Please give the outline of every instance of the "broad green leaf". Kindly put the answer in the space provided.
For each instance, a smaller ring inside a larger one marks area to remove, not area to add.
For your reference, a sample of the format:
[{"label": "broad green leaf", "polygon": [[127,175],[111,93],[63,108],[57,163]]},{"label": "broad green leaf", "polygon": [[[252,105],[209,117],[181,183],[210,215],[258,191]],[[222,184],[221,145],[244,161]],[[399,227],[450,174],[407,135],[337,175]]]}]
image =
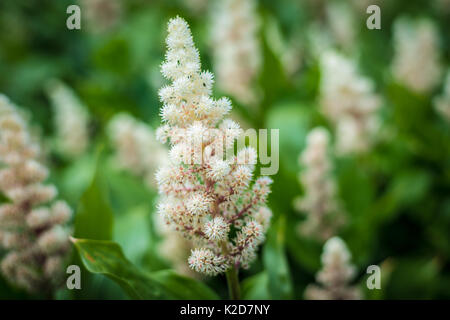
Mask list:
[{"label": "broad green leaf", "polygon": [[144,205],[132,209],[121,215],[117,215],[115,218],[114,229],[114,235],[113,239],[122,247],[124,251],[133,263],[140,264],[141,261],[150,248],[150,223],[149,208]]},{"label": "broad green leaf", "polygon": [[291,299],[293,295],[292,279],[291,278],[289,267],[284,248],[285,230],[285,221],[283,217],[280,217],[275,225],[274,224],[268,234],[267,240],[263,252],[263,262],[268,275],[268,284],[272,298],[275,299]]},{"label": "broad green leaf", "polygon": [[119,35],[104,42],[99,45],[93,55],[93,61],[96,67],[115,74],[120,75],[126,75],[130,70],[130,66],[131,62],[130,57],[130,52],[129,45],[128,41]]},{"label": "broad green leaf", "polygon": [[[273,52],[272,48],[268,45],[266,36],[262,37],[262,50],[264,62],[263,67],[259,75],[258,83],[263,91],[264,92],[263,99],[260,104],[263,109],[269,108],[281,94],[289,89],[289,83],[286,78],[281,62],[278,56]],[[263,30],[266,35],[268,30]],[[264,18],[268,19],[270,18],[266,17]]]},{"label": "broad green leaf", "polygon": [[108,200],[107,195],[104,189],[104,185],[99,172],[99,166],[97,165],[96,173],[91,184],[81,198],[75,218],[75,237],[99,240],[108,240],[112,239],[113,225],[113,213]]},{"label": "broad green leaf", "polygon": [[297,102],[291,102],[274,106],[268,113],[267,118],[267,125],[269,129],[279,129],[279,151],[288,150],[290,151],[283,154],[284,158],[281,159],[289,172],[296,174],[299,170],[298,161],[298,156],[305,144],[305,138],[308,132],[310,124],[310,115],[312,106],[303,105]]},{"label": "broad green leaf", "polygon": [[241,285],[242,291],[242,298],[245,300],[270,300],[271,296],[269,290],[269,278],[267,273],[268,272],[264,271],[247,278],[243,281]]},{"label": "broad green leaf", "polygon": [[398,212],[398,208],[411,206],[418,203],[427,193],[431,184],[431,178],[429,173],[423,170],[417,169],[410,169],[398,174],[393,181],[388,191],[388,195],[394,203],[394,207]]},{"label": "broad green leaf", "polygon": [[75,204],[79,202],[81,197],[86,189],[89,185],[95,173],[96,167],[96,156],[92,154],[87,154],[70,163],[61,173],[60,184],[61,197],[70,202]]},{"label": "broad green leaf", "polygon": [[336,161],[336,170],[337,172],[336,177],[339,187],[338,191],[349,220],[364,218],[372,203],[373,202],[374,194],[373,186],[367,171],[357,159],[347,158],[343,158]]},{"label": "broad green leaf", "polygon": [[112,159],[104,159],[106,160],[103,167],[105,173],[104,175],[107,181],[112,206],[115,213],[120,214],[124,213],[131,208],[145,204],[152,205],[156,194],[156,190],[150,190],[149,187],[144,184],[142,177],[137,177],[126,171],[117,168],[117,164],[112,161]]},{"label": "broad green leaf", "polygon": [[164,290],[164,294],[175,299],[205,299],[210,300],[219,298],[215,292],[207,286],[200,281],[184,276],[178,274],[172,270],[162,270],[151,273],[150,276],[153,280],[161,284]]},{"label": "broad green leaf", "polygon": [[296,262],[313,275],[320,267],[320,257],[322,248],[318,242],[300,236],[296,231],[295,224],[291,225],[292,230],[288,234],[288,240],[286,244],[289,251],[290,256],[295,259]]},{"label": "broad green leaf", "polygon": [[122,287],[127,294],[132,298],[137,299],[217,299],[218,297],[211,289],[199,281],[179,275],[171,270],[165,270],[152,273],[144,273],[127,260],[118,244],[110,241],[105,241],[81,239],[72,239],[79,253],[84,264],[89,271],[93,273],[106,275]]}]

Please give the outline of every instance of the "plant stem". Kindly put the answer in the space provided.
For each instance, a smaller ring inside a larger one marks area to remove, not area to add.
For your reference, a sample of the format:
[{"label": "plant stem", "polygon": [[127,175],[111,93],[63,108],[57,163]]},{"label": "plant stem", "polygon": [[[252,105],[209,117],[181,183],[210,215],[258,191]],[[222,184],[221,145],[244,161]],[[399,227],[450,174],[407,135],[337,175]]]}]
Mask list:
[{"label": "plant stem", "polygon": [[239,300],[240,298],[240,288],[238,276],[238,271],[235,267],[231,267],[226,273],[227,282],[229,291],[230,299],[233,300]]}]

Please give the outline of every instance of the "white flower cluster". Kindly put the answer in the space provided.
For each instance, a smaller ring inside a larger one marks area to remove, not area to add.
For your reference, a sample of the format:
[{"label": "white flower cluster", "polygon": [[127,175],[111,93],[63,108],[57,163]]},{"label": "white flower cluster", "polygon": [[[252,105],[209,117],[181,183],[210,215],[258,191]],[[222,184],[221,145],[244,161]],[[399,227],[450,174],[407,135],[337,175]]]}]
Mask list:
[{"label": "white flower cluster", "polygon": [[48,90],[48,94],[52,103],[54,114],[54,125],[56,130],[57,144],[58,151],[63,155],[69,157],[74,157],[79,156],[85,152],[89,144],[89,116],[85,106],[81,102],[75,95],[74,92],[61,82],[55,80],[49,84]]},{"label": "white flower cluster", "polygon": [[436,109],[446,120],[450,122],[450,68],[447,72],[447,74],[444,82],[444,86],[442,94],[434,99],[434,105]]},{"label": "white flower cluster", "polygon": [[355,276],[355,268],[351,263],[351,254],[343,240],[338,237],[333,237],[325,243],[321,258],[323,267],[317,274],[317,281],[322,286],[310,285],[306,289],[305,294],[305,298],[311,300],[358,300],[363,299],[359,288],[348,285]]},{"label": "white flower cluster", "polygon": [[439,83],[441,73],[439,43],[439,36],[438,31],[433,22],[424,19],[422,20],[414,21],[404,17],[400,17],[394,24],[394,32],[393,37],[395,54],[392,66],[392,73],[396,79],[414,91],[422,93],[426,93],[430,91]]},{"label": "white flower cluster", "polygon": [[46,185],[42,183],[48,177],[48,169],[35,160],[40,150],[38,146],[32,142],[27,126],[16,107],[11,104],[5,96],[0,95],[0,191],[10,200],[0,205],[0,246],[8,251],[1,263],[1,271],[10,282],[31,292],[49,293],[57,285],[64,273],[63,264],[69,250],[69,231],[63,226],[71,217],[72,211],[64,201],[57,201],[50,205],[44,205],[56,198],[57,190],[53,185]]},{"label": "white flower cluster", "polygon": [[254,104],[257,100],[254,83],[261,66],[261,51],[260,44],[258,40],[258,31],[260,23],[256,14],[256,5],[255,0],[220,0],[214,9],[212,17],[213,23],[211,31],[211,37],[212,47],[214,51],[214,63],[218,86],[227,93],[233,96],[242,103],[247,104]]},{"label": "white flower cluster", "polygon": [[264,205],[270,190],[271,178],[262,177],[251,183],[257,156],[255,149],[248,147],[240,150],[237,155],[224,160],[224,151],[233,148],[235,140],[243,133],[238,124],[231,120],[222,118],[232,109],[228,99],[213,100],[210,96],[212,90],[213,78],[212,74],[201,70],[199,54],[195,47],[188,24],[180,17],[171,20],[168,25],[168,35],[166,41],[168,48],[166,59],[161,68],[163,75],[173,83],[160,89],[160,97],[163,104],[161,114],[165,124],[158,129],[158,137],[163,142],[170,140],[171,147],[168,163],[159,169],[156,175],[161,197],[158,208],[166,223],[185,237],[194,241],[196,247],[187,261],[193,270],[209,275],[221,273],[232,267],[247,267],[254,257],[258,245],[264,240],[264,233],[269,224],[270,212]]},{"label": "white flower cluster", "polygon": [[305,189],[305,196],[301,198],[297,198],[294,203],[296,210],[307,213],[307,220],[301,224],[299,230],[301,234],[314,237],[322,240],[326,240],[335,233],[336,229],[340,227],[344,222],[344,216],[336,200],[336,188],[335,183],[331,175],[332,165],[328,155],[329,143],[330,138],[328,132],[325,128],[319,127],[312,130],[307,137],[307,146],[299,158],[300,164],[304,169],[299,178]]},{"label": "white flower cluster", "polygon": [[358,74],[356,67],[353,62],[334,52],[330,51],[322,55],[321,60],[321,70],[322,70],[320,87],[321,93],[321,104],[323,113],[331,120],[336,127],[336,151],[341,154],[366,151],[370,147],[373,136],[378,127],[378,120],[376,112],[380,105],[380,99],[374,92],[374,85],[372,81]]},{"label": "white flower cluster", "polygon": [[129,171],[138,176],[142,176],[147,185],[152,188],[156,186],[156,182],[154,176],[156,169],[167,161],[167,150],[157,141],[152,128],[143,122],[136,119],[130,115],[124,113],[120,113],[112,118],[108,126],[108,134],[113,144],[116,151],[116,158],[120,167]]}]

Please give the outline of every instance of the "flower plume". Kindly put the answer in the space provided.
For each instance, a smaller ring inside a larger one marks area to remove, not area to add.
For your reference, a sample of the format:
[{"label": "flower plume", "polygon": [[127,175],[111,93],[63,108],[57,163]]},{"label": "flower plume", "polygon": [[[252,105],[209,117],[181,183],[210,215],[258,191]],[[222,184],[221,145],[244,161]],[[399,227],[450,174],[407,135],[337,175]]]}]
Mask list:
[{"label": "flower plume", "polygon": [[217,85],[227,93],[237,98],[241,103],[248,104],[253,104],[257,101],[256,90],[254,86],[255,79],[259,71],[261,64],[261,50],[258,38],[259,21],[256,12],[256,1],[252,0],[223,0],[218,2],[212,16],[213,24],[211,31],[212,45],[214,52],[214,63],[217,76]]},{"label": "flower plume", "polygon": [[63,201],[55,201],[49,205],[56,197],[57,191],[53,185],[43,184],[49,173],[47,168],[36,160],[40,150],[37,144],[32,142],[26,123],[15,106],[4,96],[0,94],[0,190],[10,201],[0,205],[0,246],[7,251],[1,262],[1,270],[5,277],[12,283],[31,292],[51,292],[60,282],[64,273],[64,261],[70,248],[69,241],[69,232],[65,226],[72,213],[68,205]]},{"label": "flower plume", "polygon": [[323,127],[319,127],[312,130],[307,137],[307,145],[299,159],[300,165],[304,168],[299,178],[300,182],[304,185],[305,195],[301,198],[297,198],[294,203],[295,208],[300,212],[304,212],[308,215],[305,222],[301,224],[299,230],[302,234],[324,240],[335,234],[336,229],[340,227],[344,222],[344,217],[341,209],[336,199],[336,188],[335,183],[331,175],[332,165],[328,155],[329,150],[329,133]]},{"label": "flower plume", "polygon": [[392,64],[392,72],[396,79],[414,91],[422,93],[426,93],[430,91],[439,83],[441,72],[439,49],[439,37],[437,27],[430,21],[425,19],[416,21],[404,17],[400,17],[394,24],[394,49],[395,55]]},{"label": "flower plume", "polygon": [[380,98],[374,92],[374,83],[368,79],[358,74],[356,67],[351,61],[334,52],[331,51],[324,54],[321,59],[322,74],[320,87],[321,95],[321,106],[323,112],[335,126],[336,130],[336,148],[338,153],[344,154],[367,151],[371,145],[374,133],[378,127],[378,120],[376,112],[380,106]]},{"label": "flower plume", "polygon": [[70,157],[74,157],[79,156],[85,152],[89,144],[89,116],[85,107],[75,95],[67,86],[60,82],[55,80],[48,85],[48,94],[52,103],[54,114],[54,125],[56,130],[57,140],[57,150],[63,155]]},{"label": "flower plume", "polygon": [[356,287],[349,286],[349,283],[355,275],[355,268],[350,262],[351,258],[351,254],[342,239],[338,237],[333,237],[325,243],[321,259],[323,267],[318,273],[316,279],[321,285],[321,287],[314,285],[308,286],[305,292],[305,298],[312,300],[357,300],[362,298],[360,290]]},{"label": "flower plume", "polygon": [[192,240],[195,245],[188,260],[189,265],[193,270],[209,275],[214,275],[225,272],[230,267],[248,267],[250,262],[255,258],[258,245],[264,240],[264,234],[270,219],[270,210],[264,206],[270,190],[271,179],[267,177],[259,178],[252,182],[256,151],[249,147],[240,150],[238,154],[230,157],[224,157],[225,152],[233,148],[235,140],[240,137],[242,131],[237,123],[224,117],[231,109],[230,101],[225,98],[214,100],[211,96],[214,75],[201,69],[200,59],[188,25],[182,18],[176,17],[168,23],[167,49],[166,59],[161,67],[162,74],[172,83],[160,89],[160,97],[163,104],[161,114],[164,124],[158,129],[157,136],[163,142],[170,141],[169,161],[156,172],[161,198],[158,207],[160,213],[167,224],[186,238]]}]

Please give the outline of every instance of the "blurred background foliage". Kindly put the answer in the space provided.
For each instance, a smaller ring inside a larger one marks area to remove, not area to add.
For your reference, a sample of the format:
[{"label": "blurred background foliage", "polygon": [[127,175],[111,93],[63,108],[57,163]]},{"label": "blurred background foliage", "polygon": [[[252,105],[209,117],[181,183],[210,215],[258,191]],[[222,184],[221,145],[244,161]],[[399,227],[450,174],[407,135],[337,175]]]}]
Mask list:
[{"label": "blurred background foliage", "polygon": [[[214,298],[215,294],[195,284],[186,296],[175,296],[166,290],[169,282],[171,290],[184,281],[166,270],[171,266],[159,256],[156,247],[159,240],[152,217],[155,211],[156,192],[148,189],[140,179],[116,168],[111,161],[111,147],[105,133],[108,121],[117,113],[125,111],[155,127],[160,124],[158,90],[164,83],[159,69],[165,50],[166,22],[178,14],[189,21],[205,69],[213,70],[211,52],[208,42],[209,20],[207,10],[199,13],[189,8],[187,1],[139,0],[121,1],[121,8],[113,27],[105,31],[91,32],[83,20],[81,30],[68,30],[66,8],[76,0],[2,0],[0,6],[0,91],[29,112],[36,135],[48,142],[53,135],[52,110],[44,88],[48,79],[59,78],[74,90],[91,114],[90,130],[92,139],[89,151],[77,159],[62,158],[49,147],[47,161],[52,173],[51,181],[58,186],[61,198],[66,199],[75,210],[75,237],[118,242],[124,255],[140,270],[134,270],[117,247],[105,248],[118,260],[113,264],[105,263],[110,269],[85,263],[83,269],[82,290],[61,290],[56,297],[62,299],[115,299],[143,297],[160,298]],[[376,1],[381,6],[382,30],[367,30],[365,11],[357,12],[356,43],[350,53],[358,62],[361,72],[375,81],[377,92],[383,95],[382,127],[392,135],[383,137],[368,153],[334,159],[340,196],[351,221],[340,234],[348,245],[359,273],[355,281],[365,288],[366,267],[375,263],[382,267],[382,290],[364,290],[367,299],[450,298],[450,125],[435,113],[432,107],[432,97],[441,91],[441,85],[428,95],[421,95],[410,91],[394,81],[388,69],[392,59],[392,23],[400,15],[432,17],[440,32],[443,65],[448,67],[450,38],[449,11],[437,10],[432,1],[408,0]],[[320,71],[318,60],[307,48],[308,25],[321,18],[313,1],[261,0],[258,4],[258,13],[262,22],[260,37],[263,53],[263,62],[258,81],[263,95],[258,112],[251,112],[233,99],[233,105],[238,116],[248,127],[280,129],[280,170],[275,177],[269,204],[274,214],[273,222],[257,261],[240,275],[244,298],[267,299],[301,299],[306,286],[314,281],[314,275],[320,267],[322,243],[299,237],[294,228],[303,218],[292,207],[292,200],[303,191],[297,179],[299,168],[297,157],[304,147],[307,131],[318,125],[331,126],[318,108]],[[286,72],[281,54],[290,44],[300,47],[299,68],[293,73]],[[4,279],[0,279],[0,298],[29,298],[26,294],[8,286]],[[224,276],[204,280],[222,299],[227,296]],[[113,281],[103,275],[113,271],[131,273],[134,279],[132,284]],[[135,283],[144,276],[140,272],[150,272],[153,286],[136,289]],[[90,250],[89,244],[76,243],[80,250]],[[74,251],[73,262],[82,266],[81,259]],[[214,96],[223,96],[222,92],[215,90]]]}]

